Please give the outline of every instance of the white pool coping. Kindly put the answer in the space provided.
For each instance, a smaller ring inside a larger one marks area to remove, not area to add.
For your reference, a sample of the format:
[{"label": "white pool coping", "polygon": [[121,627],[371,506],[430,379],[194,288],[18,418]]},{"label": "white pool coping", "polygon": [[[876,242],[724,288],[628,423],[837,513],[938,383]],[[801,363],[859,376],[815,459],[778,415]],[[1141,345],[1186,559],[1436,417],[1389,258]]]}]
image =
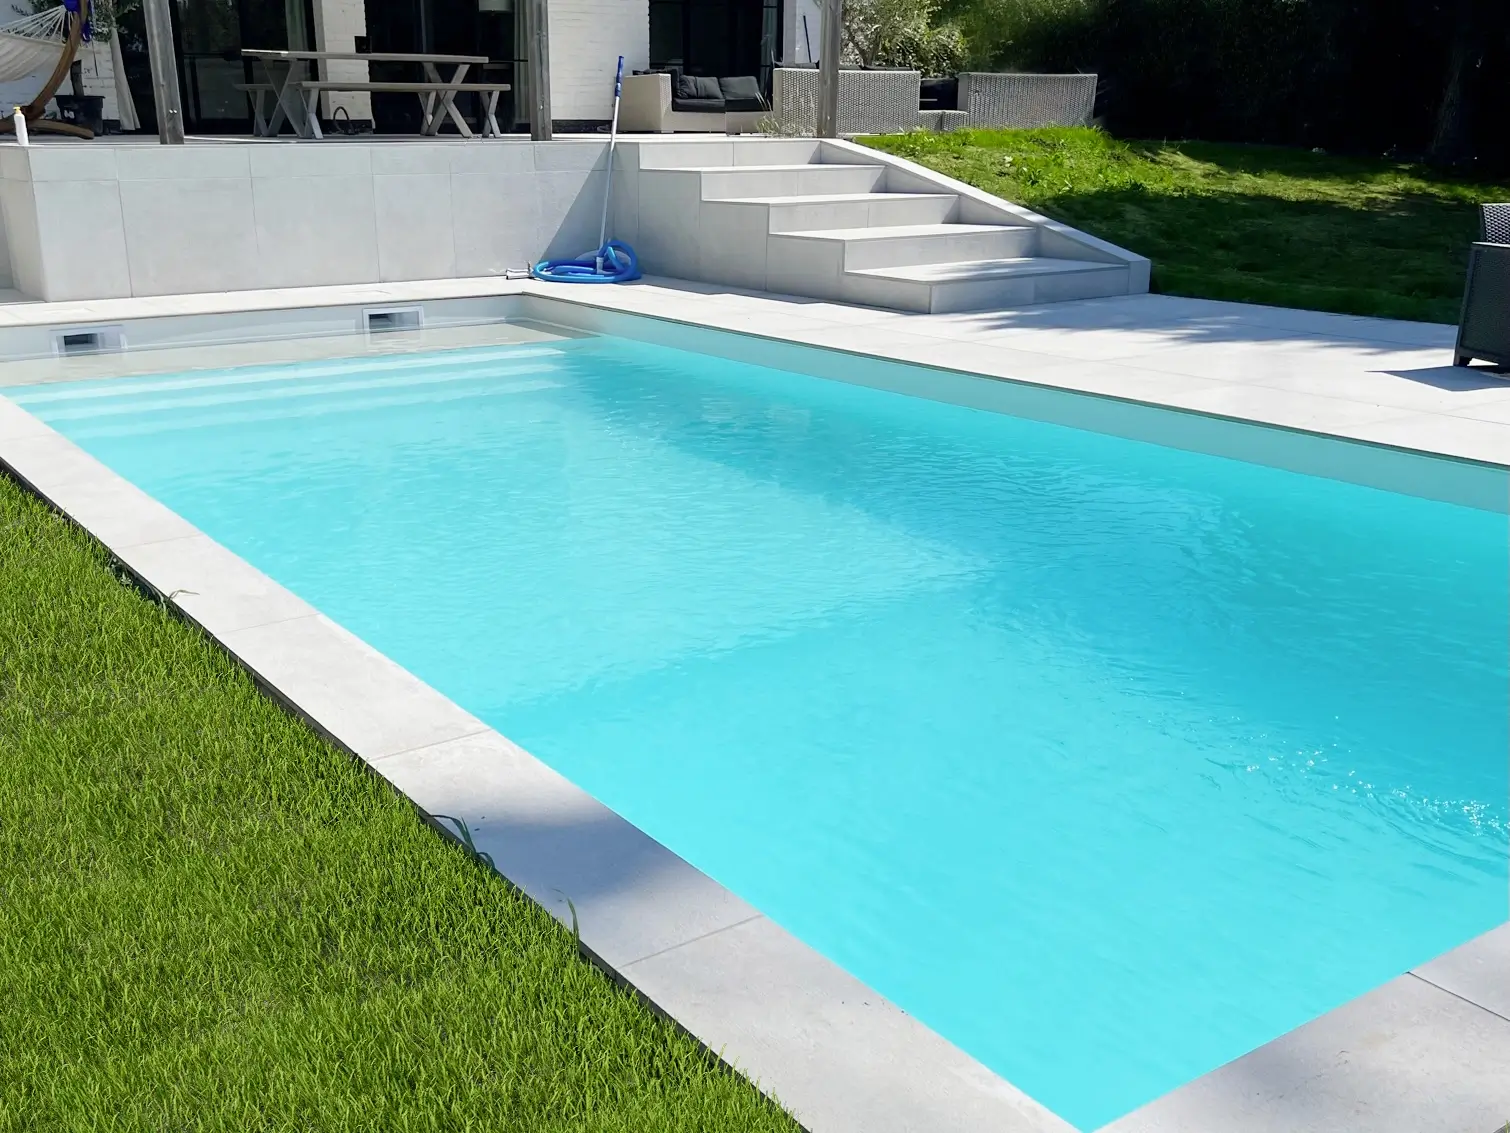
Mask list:
[{"label": "white pool coping", "polygon": [[[430,814],[461,818],[504,876],[579,932],[591,956],[780,1101],[812,1132],[919,1130],[1066,1131],[1070,1126],[529,755],[0,395],[0,462],[98,539],[143,581],[237,657],[263,685]],[[518,294],[832,348],[883,360],[944,366],[1042,388],[1078,391],[1495,466],[1510,465],[1510,382],[1450,368],[1451,329],[1147,296],[969,316],[907,315],[664,282],[574,289],[524,281],[444,281],[259,293],[0,306],[0,328]],[[1495,1130],[1510,1112],[1510,931],[1505,925],[1108,1125],[1119,1133],[1367,1128],[1389,1132]],[[1230,377],[1189,374],[1207,364]]]}]

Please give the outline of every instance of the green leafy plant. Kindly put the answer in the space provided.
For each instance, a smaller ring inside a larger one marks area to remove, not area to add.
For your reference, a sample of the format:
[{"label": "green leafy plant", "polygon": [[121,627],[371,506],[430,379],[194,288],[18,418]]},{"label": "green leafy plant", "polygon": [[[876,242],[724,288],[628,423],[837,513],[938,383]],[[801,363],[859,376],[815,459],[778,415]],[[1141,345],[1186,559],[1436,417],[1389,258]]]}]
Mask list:
[{"label": "green leafy plant", "polygon": [[843,32],[846,60],[864,67],[890,67],[920,70],[929,74],[943,74],[958,70],[966,57],[966,43],[960,28],[951,22],[939,22],[940,5],[937,0],[848,0],[844,7]]},{"label": "green leafy plant", "polygon": [[[108,45],[119,30],[121,18],[140,8],[141,0],[90,0],[89,15],[93,40]],[[31,0],[31,9],[34,14],[44,12],[61,6],[54,0]]]}]

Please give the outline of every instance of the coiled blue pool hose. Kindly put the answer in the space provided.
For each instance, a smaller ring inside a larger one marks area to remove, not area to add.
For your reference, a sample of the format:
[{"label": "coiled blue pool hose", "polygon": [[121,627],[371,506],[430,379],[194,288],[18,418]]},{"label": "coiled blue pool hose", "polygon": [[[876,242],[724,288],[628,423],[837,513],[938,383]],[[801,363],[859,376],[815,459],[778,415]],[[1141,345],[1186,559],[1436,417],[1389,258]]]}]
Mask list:
[{"label": "coiled blue pool hose", "polygon": [[631,247],[619,240],[609,240],[599,249],[574,259],[543,260],[531,267],[531,274],[534,278],[546,281],[572,283],[610,283],[632,281],[642,276],[635,253]]}]

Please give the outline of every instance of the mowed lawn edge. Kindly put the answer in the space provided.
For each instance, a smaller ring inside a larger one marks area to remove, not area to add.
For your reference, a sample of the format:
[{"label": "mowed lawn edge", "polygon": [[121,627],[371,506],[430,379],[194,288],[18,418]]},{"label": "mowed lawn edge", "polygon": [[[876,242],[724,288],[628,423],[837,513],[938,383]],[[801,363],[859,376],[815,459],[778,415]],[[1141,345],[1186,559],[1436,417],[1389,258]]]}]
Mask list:
[{"label": "mowed lawn edge", "polygon": [[269,699],[219,647],[121,577],[102,547],[0,473],[0,1000],[0,1132],[51,1130],[797,1130],[790,1118],[686,1035],[582,958],[569,931],[460,848],[437,835],[399,794]]},{"label": "mowed lawn edge", "polygon": [[1459,316],[1469,245],[1478,235],[1477,203],[1510,200],[1510,185],[1481,181],[1405,161],[1331,155],[1271,146],[1169,141],[1124,141],[1087,127],[1029,130],[962,130],[950,133],[919,132],[859,139],[868,145],[913,161],[1151,258],[1153,291],[1175,295],[1454,324]]}]

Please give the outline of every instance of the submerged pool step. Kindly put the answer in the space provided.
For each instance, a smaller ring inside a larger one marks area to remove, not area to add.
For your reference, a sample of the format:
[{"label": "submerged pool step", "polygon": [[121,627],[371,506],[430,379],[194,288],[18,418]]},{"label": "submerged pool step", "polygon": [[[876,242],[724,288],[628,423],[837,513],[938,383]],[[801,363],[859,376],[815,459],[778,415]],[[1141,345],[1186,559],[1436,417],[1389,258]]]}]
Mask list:
[{"label": "submerged pool step", "polygon": [[[438,353],[366,355],[304,363],[275,363],[187,372],[178,375],[123,378],[102,382],[56,383],[7,390],[7,396],[19,404],[35,407],[101,407],[101,412],[149,394],[192,400],[197,389],[207,396],[226,397],[228,389],[243,397],[307,396],[315,392],[333,392],[404,383],[421,384],[437,381],[470,380],[555,369],[565,352],[556,346],[530,345],[526,346],[469,348]],[[485,376],[465,368],[487,365]]]}]

